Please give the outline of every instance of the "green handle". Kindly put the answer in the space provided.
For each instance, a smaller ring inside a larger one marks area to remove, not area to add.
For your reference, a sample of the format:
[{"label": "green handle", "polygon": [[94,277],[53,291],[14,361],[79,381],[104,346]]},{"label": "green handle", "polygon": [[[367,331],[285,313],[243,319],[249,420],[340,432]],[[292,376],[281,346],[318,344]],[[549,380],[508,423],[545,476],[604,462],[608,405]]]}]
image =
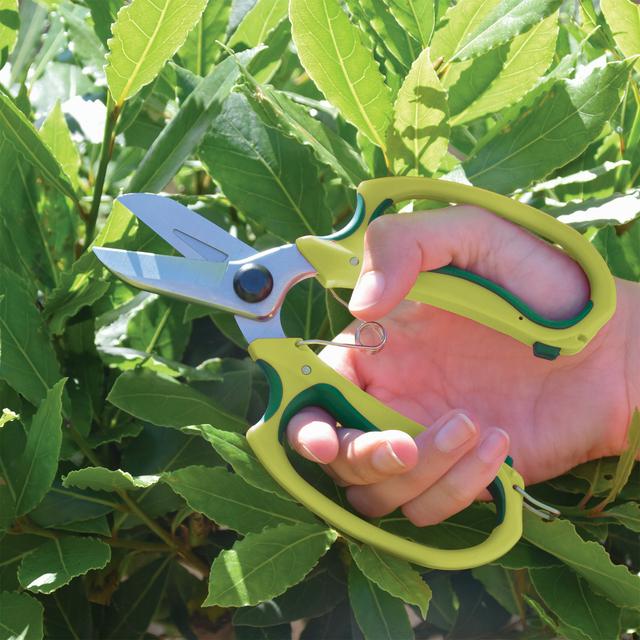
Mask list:
[{"label": "green handle", "polygon": [[298,248],[317,270],[320,282],[327,287],[353,288],[360,272],[366,228],[371,221],[383,214],[392,204],[410,199],[423,198],[449,203],[470,204],[483,207],[508,220],[561,247],[582,267],[590,283],[591,298],[583,310],[573,318],[563,321],[554,321],[538,314],[521,300],[502,287],[485,278],[450,265],[420,275],[407,298],[432,305],[472,319],[533,347],[535,355],[548,359],[577,353],[583,349],[610,318],[615,310],[615,284],[605,262],[592,245],[577,232],[549,215],[509,198],[478,188],[451,182],[426,178],[394,177],[365,181],[358,186],[358,202],[354,216],[346,227],[333,235],[325,237],[306,236],[297,240]]}]

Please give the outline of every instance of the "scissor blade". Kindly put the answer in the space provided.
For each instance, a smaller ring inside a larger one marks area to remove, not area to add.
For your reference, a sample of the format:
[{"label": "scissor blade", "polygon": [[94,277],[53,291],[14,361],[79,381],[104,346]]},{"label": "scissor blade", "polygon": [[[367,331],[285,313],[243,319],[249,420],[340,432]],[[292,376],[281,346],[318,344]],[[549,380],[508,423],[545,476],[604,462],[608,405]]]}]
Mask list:
[{"label": "scissor blade", "polygon": [[256,250],[233,236],[225,230],[170,198],[144,193],[134,193],[120,196],[117,200],[165,240],[185,257],[213,262],[225,262],[229,259],[238,260],[254,255]]},{"label": "scissor blade", "polygon": [[235,306],[230,308],[220,287],[227,269],[227,262],[209,262],[201,259],[193,260],[186,258],[107,248],[95,247],[93,252],[107,268],[124,281],[140,289],[160,294],[166,294],[181,300],[223,308],[236,311]]}]

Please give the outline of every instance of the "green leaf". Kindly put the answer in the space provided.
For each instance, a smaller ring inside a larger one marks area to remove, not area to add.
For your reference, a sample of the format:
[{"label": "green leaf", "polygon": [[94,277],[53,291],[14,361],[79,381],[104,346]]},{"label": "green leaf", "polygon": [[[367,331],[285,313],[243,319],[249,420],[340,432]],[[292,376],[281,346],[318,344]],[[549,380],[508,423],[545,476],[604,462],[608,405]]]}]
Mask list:
[{"label": "green leaf", "polygon": [[[62,439],[61,425],[62,421],[62,392],[66,379],[62,379],[48,392],[46,397],[41,403],[31,422],[26,438],[26,442],[23,451],[11,451],[11,458],[7,461],[0,460],[0,469],[10,490],[14,505],[15,515],[20,516],[29,512],[39,504],[49,489],[55,477]],[[3,432],[7,430],[5,425]]]},{"label": "green leaf", "polygon": [[210,72],[220,53],[221,48],[217,41],[224,41],[229,18],[230,6],[228,2],[214,0],[208,3],[200,19],[195,27],[189,34],[183,46],[179,51],[179,55],[182,65],[199,76],[205,76]]},{"label": "green leaf", "polygon": [[300,581],[316,564],[337,538],[336,532],[321,525],[305,524],[282,525],[264,530],[260,533],[251,533],[228,550],[223,551],[213,562],[209,579],[209,593],[202,606],[242,606],[253,605],[279,595]]},{"label": "green leaf", "polygon": [[0,67],[2,67],[7,56],[12,50],[17,38],[20,21],[18,11],[18,0],[0,0]]},{"label": "green leaf", "polygon": [[600,58],[574,79],[557,82],[528,109],[507,125],[496,127],[496,134],[463,165],[468,179],[475,185],[502,193],[507,193],[542,178],[579,155],[600,133],[618,106],[620,99],[620,92],[628,76],[628,63],[606,63]]},{"label": "green leaf", "polygon": [[391,596],[385,591],[379,588],[362,573],[354,562],[349,568],[349,596],[353,614],[366,640],[412,640],[414,636],[404,605],[401,601]]},{"label": "green leaf", "polygon": [[19,590],[19,585],[17,578],[17,571],[19,562],[36,548],[46,542],[46,538],[39,536],[24,534],[20,535],[6,535],[0,538],[0,591]]},{"label": "green leaf", "polygon": [[72,471],[62,478],[62,483],[65,488],[91,489],[97,491],[127,491],[147,488],[157,483],[160,477],[156,475],[134,477],[130,473],[120,470],[112,470],[102,467],[87,467],[82,469]]},{"label": "green leaf", "polygon": [[472,573],[474,577],[482,583],[490,595],[508,611],[514,615],[521,615],[523,612],[520,602],[520,591],[519,586],[516,582],[514,573],[499,566],[491,564],[473,569]]},{"label": "green leaf", "polygon": [[462,40],[451,60],[463,60],[476,57],[500,45],[509,41],[516,36],[525,32],[542,19],[555,12],[561,4],[561,0],[502,0],[484,19],[474,31]]},{"label": "green leaf", "polygon": [[265,42],[269,33],[278,26],[279,23],[287,17],[288,0],[258,0],[251,10],[247,13],[230,39],[228,43],[228,47],[235,47],[239,45],[243,45],[247,48],[254,47]]},{"label": "green leaf", "polygon": [[97,637],[93,629],[92,612],[92,603],[87,600],[87,593],[81,580],[71,581],[69,586],[59,589],[50,597],[43,599],[45,610],[45,621],[46,637],[51,640],[80,640]]},{"label": "green leaf", "polygon": [[104,568],[109,561],[111,556],[110,546],[95,538],[75,537],[69,536],[52,540],[37,548],[23,560],[18,572],[18,578],[22,587],[36,593],[50,593],[67,584],[76,577],[86,574],[89,570]]},{"label": "green leaf", "polygon": [[602,512],[602,515],[615,519],[619,523],[628,529],[635,532],[640,532],[640,504],[633,502],[627,502],[622,504],[616,505]]},{"label": "green leaf", "polygon": [[499,47],[471,61],[454,63],[446,75],[444,84],[449,89],[451,110],[455,114],[451,120],[451,125],[458,125],[490,114],[497,113],[521,99],[540,79],[553,60],[559,28],[557,11],[543,20],[528,31],[516,37],[507,45]]},{"label": "green leaf", "polygon": [[[224,102],[239,76],[238,62],[231,56],[221,63],[206,77],[202,79],[181,106],[178,112],[152,144],[131,179],[127,189],[132,192],[157,192],[163,189],[175,175],[189,156],[200,143],[205,134],[220,111]],[[238,53],[238,61],[247,62],[255,55],[256,51]]]},{"label": "green leaf", "polygon": [[408,33],[419,41],[422,48],[426,48],[429,44],[435,23],[435,8],[433,0],[385,0],[391,12],[398,22]]},{"label": "green leaf", "polygon": [[561,518],[552,522],[545,522],[536,516],[524,513],[524,537],[539,548],[556,557],[588,582],[595,591],[605,596],[617,605],[636,609],[640,608],[640,581],[624,565],[614,565],[604,548],[596,542],[586,541],[580,537],[572,523]]},{"label": "green leaf", "polygon": [[416,605],[419,609],[423,618],[426,618],[431,596],[431,590],[421,577],[419,573],[412,568],[409,563],[382,552],[373,547],[366,545],[359,546],[352,543],[349,547],[352,556],[360,570],[366,578],[391,595],[407,603]]},{"label": "green leaf", "polygon": [[73,141],[63,113],[59,101],[50,113],[40,129],[40,136],[44,142],[48,145],[65,174],[69,179],[74,189],[78,189],[79,185],[78,173],[81,165],[81,160],[77,149]]},{"label": "green leaf", "polygon": [[205,423],[211,423],[218,427],[235,431],[244,431],[247,425],[242,419],[229,414],[209,401],[207,397],[188,386],[170,378],[159,376],[144,370],[126,372],[119,376],[108,395],[107,400],[124,411],[140,419],[148,421],[156,425],[177,428]]},{"label": "green leaf", "polygon": [[43,606],[38,600],[24,593],[17,593],[1,592],[0,597],[0,611],[2,611],[2,618],[0,622],[0,639],[5,640],[43,640]]},{"label": "green leaf", "polygon": [[108,41],[109,51],[107,58],[106,74],[110,93],[117,106],[122,107],[126,100],[138,93],[140,89],[154,80],[158,75],[164,65],[184,43],[188,34],[200,18],[208,0],[133,0],[130,5],[126,5],[117,13],[117,21],[112,27],[113,37]]},{"label": "green leaf", "polygon": [[226,431],[205,424],[197,426],[197,432],[209,442],[223,459],[233,467],[234,471],[248,483],[257,488],[277,495],[282,498],[293,500],[287,494],[266,471],[251,449],[245,437],[239,434]]},{"label": "green leaf", "polygon": [[368,172],[360,156],[355,149],[336,133],[308,113],[308,109],[292,100],[287,94],[268,85],[261,85],[243,68],[243,82],[240,88],[264,123],[276,128],[285,135],[293,137],[301,143],[310,146],[318,161],[330,168],[347,186],[355,186],[368,177]]},{"label": "green leaf", "polygon": [[53,187],[72,199],[76,199],[74,191],[69,179],[49,148],[43,141],[37,131],[8,95],[0,90],[0,142],[7,141],[15,150],[21,156],[31,165],[36,168],[45,180]]},{"label": "green leaf", "polygon": [[231,202],[253,220],[266,226],[274,235],[286,241],[292,241],[301,235],[329,233],[331,226],[331,217],[325,202],[325,192],[318,176],[318,169],[310,149],[283,135],[279,131],[263,125],[242,94],[231,94],[225,103],[222,112],[215,120],[198,153],[208,172],[218,183]]},{"label": "green leaf", "polygon": [[212,468],[193,466],[178,470],[163,477],[163,481],[186,500],[188,505],[217,523],[227,526],[243,534],[260,532],[267,527],[272,527],[279,524],[316,523],[315,519],[309,511],[291,502],[280,498],[273,494],[262,491],[248,484],[239,476],[231,473],[223,468]]},{"label": "green leaf", "polygon": [[619,629],[620,609],[610,601],[598,595],[592,591],[587,582],[579,577],[568,568],[561,569],[532,569],[529,573],[534,587],[552,612],[564,625],[578,630],[588,638],[597,638],[603,640],[616,640],[619,636]]},{"label": "green leaf", "polygon": [[592,226],[601,227],[605,225],[621,225],[629,223],[640,215],[640,189],[636,189],[624,194],[617,193],[608,197],[589,199],[560,206],[554,207],[547,206],[548,211],[562,222],[571,225],[580,230],[585,230]]},{"label": "green leaf", "polygon": [[234,628],[235,640],[292,640],[292,629],[290,624],[282,624],[268,627],[262,627],[257,629],[253,628],[243,627]]},{"label": "green leaf", "polygon": [[110,537],[111,531],[108,521],[105,515],[103,515],[96,518],[74,522],[62,525],[56,525],[56,528],[73,533],[81,533],[92,534],[106,537]]},{"label": "green leaf", "polygon": [[391,92],[385,83],[372,55],[363,44],[357,29],[349,21],[338,0],[318,0],[310,3],[305,0],[291,0],[290,11],[293,38],[302,64],[316,84],[330,102],[340,109],[342,115],[372,142],[384,150],[386,130],[392,114]]},{"label": "green leaf", "polygon": [[115,21],[118,11],[125,0],[85,0],[85,4],[89,7],[93,21],[95,30],[102,43],[106,49],[108,40],[111,36],[111,25]]},{"label": "green leaf", "polygon": [[413,64],[399,91],[394,107],[394,122],[389,134],[388,151],[394,172],[399,175],[431,175],[436,171],[447,151],[449,135],[447,93],[442,87],[429,58],[429,50],[425,49]]},{"label": "green leaf", "polygon": [[600,230],[593,239],[593,244],[605,259],[614,276],[638,282],[640,278],[640,253],[638,249],[640,241],[640,222],[634,221],[625,232],[619,235],[611,225]]},{"label": "green leaf", "polygon": [[[626,57],[630,57],[640,55],[640,6],[632,0],[601,0],[600,7],[610,28],[616,43],[619,48]],[[640,58],[637,58],[635,65],[637,70],[640,71]]]}]

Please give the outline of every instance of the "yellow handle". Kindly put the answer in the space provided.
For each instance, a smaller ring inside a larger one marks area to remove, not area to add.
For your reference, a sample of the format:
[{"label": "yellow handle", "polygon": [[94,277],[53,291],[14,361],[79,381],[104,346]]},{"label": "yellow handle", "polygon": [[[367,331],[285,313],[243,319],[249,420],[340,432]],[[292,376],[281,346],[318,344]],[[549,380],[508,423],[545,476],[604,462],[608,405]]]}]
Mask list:
[{"label": "yellow handle", "polygon": [[353,220],[345,229],[324,238],[309,236],[298,238],[297,247],[318,271],[318,279],[326,287],[353,288],[360,272],[366,228],[373,217],[380,215],[391,204],[411,199],[423,198],[449,203],[471,204],[485,208],[549,241],[558,245],[582,267],[590,283],[591,301],[580,315],[568,322],[556,322],[539,317],[516,298],[500,287],[473,274],[450,268],[421,274],[407,298],[432,305],[472,319],[534,347],[535,354],[552,358],[560,354],[568,355],[580,352],[611,317],[615,309],[615,285],[606,264],[595,248],[576,231],[547,214],[504,196],[478,188],[442,180],[416,177],[391,177],[365,181],[358,186],[359,205]]},{"label": "yellow handle", "polygon": [[524,488],[523,480],[518,473],[506,464],[502,465],[494,484],[501,497],[502,513],[498,513],[498,524],[486,540],[473,547],[457,550],[447,550],[426,546],[385,531],[348,511],[328,498],[299,476],[291,464],[282,445],[282,438],[290,417],[304,406],[320,405],[338,417],[350,411],[359,427],[367,424],[380,429],[400,429],[414,437],[425,428],[386,406],[344,378],[322,361],[306,346],[298,346],[299,338],[283,339],[258,339],[251,343],[249,350],[251,357],[262,366],[269,379],[271,393],[266,413],[262,420],[248,431],[247,440],[260,461],[273,477],[284,489],[318,516],[344,534],[396,556],[425,567],[447,570],[457,570],[479,566],[493,561],[508,551],[520,539],[522,532],[522,496],[513,489],[514,485]]}]

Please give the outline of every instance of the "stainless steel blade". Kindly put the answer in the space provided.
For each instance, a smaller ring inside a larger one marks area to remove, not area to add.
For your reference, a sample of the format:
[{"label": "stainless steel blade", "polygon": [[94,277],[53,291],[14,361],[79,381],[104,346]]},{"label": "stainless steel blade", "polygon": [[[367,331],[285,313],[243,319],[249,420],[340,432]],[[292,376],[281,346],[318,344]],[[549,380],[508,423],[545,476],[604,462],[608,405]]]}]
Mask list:
[{"label": "stainless steel blade", "polygon": [[135,193],[121,196],[116,199],[184,256],[196,260],[206,260],[212,262],[225,262],[229,260],[237,260],[249,257],[256,254],[254,249],[215,224],[184,206],[169,198],[151,194]]}]

